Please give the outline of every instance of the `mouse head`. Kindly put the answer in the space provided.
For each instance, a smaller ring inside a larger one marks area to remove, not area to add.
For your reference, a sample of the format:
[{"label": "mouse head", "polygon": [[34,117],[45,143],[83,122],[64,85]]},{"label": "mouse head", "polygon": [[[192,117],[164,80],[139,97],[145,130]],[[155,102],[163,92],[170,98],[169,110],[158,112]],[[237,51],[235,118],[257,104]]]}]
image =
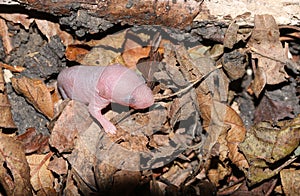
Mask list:
[{"label": "mouse head", "polygon": [[148,88],[146,84],[141,84],[143,85],[138,86],[132,93],[129,100],[129,106],[133,107],[135,109],[143,109],[149,107],[154,104],[154,98],[152,92],[149,87]]}]

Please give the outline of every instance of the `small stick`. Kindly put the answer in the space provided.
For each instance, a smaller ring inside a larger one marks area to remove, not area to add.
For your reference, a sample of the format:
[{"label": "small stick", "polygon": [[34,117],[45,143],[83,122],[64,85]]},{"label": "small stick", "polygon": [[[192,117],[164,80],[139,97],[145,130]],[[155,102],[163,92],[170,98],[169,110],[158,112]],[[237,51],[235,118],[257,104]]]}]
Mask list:
[{"label": "small stick", "polygon": [[163,96],[156,96],[154,97],[155,101],[157,101],[169,98],[183,93],[187,91],[193,87],[195,85],[201,81],[205,78],[207,77],[213,72],[218,69],[222,67],[222,65],[220,64],[217,66],[212,70],[206,74],[192,81],[189,81],[192,83],[186,87],[182,89],[177,92]]}]

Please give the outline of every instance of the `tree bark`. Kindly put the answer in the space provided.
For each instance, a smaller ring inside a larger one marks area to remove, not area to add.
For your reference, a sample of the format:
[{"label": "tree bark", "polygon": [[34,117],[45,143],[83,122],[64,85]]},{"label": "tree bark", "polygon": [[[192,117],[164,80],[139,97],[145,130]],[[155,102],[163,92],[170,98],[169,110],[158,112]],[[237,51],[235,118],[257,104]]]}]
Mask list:
[{"label": "tree bark", "polygon": [[85,10],[97,17],[102,17],[107,20],[114,23],[121,22],[124,24],[162,25],[172,27],[181,28],[181,29],[191,24],[193,20],[199,12],[201,2],[194,0],[187,1],[183,0],[175,0],[171,1],[161,0],[147,0],[143,1],[135,0],[117,0],[103,1],[93,0],[89,1],[67,0],[47,1],[49,0],[19,0],[20,4],[25,6],[29,9],[33,9],[43,12],[50,13],[54,15],[63,16],[70,15],[70,10]]}]

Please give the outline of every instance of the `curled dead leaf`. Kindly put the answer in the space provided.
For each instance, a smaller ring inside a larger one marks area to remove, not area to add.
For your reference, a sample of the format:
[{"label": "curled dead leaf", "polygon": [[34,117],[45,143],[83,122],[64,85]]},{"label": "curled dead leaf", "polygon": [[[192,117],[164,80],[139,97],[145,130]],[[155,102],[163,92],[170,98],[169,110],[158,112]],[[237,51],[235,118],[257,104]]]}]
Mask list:
[{"label": "curled dead leaf", "polygon": [[258,123],[263,121],[267,121],[271,122],[272,121],[276,122],[279,120],[283,120],[283,119],[288,117],[290,118],[294,118],[293,112],[293,108],[292,106],[287,104],[286,102],[273,100],[268,95],[268,93],[265,93],[265,94],[262,98],[258,106],[255,111],[254,116],[254,123]]},{"label": "curled dead leaf", "polygon": [[250,168],[247,173],[247,177],[250,185],[253,185],[271,177],[278,173],[279,171],[273,168],[273,164],[289,155],[298,147],[300,140],[300,115],[292,120],[280,121],[274,127],[274,124],[267,122],[262,122],[250,128],[246,134],[246,138],[239,146],[240,149],[246,157],[250,164]]},{"label": "curled dead leaf", "polygon": [[50,119],[52,119],[54,115],[54,105],[53,103],[51,94],[47,87],[41,80],[37,79],[33,79],[25,77],[20,77],[22,78],[12,78],[12,84],[17,93],[24,95],[27,101],[31,103],[35,108],[43,114]]},{"label": "curled dead leaf", "polygon": [[266,79],[266,75],[262,68],[258,67],[257,68],[255,71],[255,74],[254,79],[251,84],[250,87],[251,91],[252,89],[256,97],[260,97],[259,96],[263,90],[267,82]]},{"label": "curled dead leaf", "polygon": [[0,115],[0,127],[7,128],[16,128],[16,126],[12,118],[11,107],[6,91],[4,78],[3,76],[2,69],[0,66],[0,106],[1,110]]},{"label": "curled dead leaf", "polygon": [[[257,68],[260,68],[258,73],[261,77],[254,77],[258,78],[254,80],[255,83],[260,85],[255,85],[254,90],[256,97],[260,94],[266,83],[267,84],[278,84],[285,81],[288,76],[284,69],[285,56],[284,55],[284,50],[279,40],[280,32],[275,20],[271,15],[266,14],[264,15],[255,15],[254,21],[255,25],[252,34],[248,43],[252,52],[252,58],[257,60]],[[261,80],[262,77],[264,80]]]},{"label": "curled dead leaf", "polygon": [[77,138],[79,133],[85,130],[92,122],[92,120],[88,111],[87,110],[86,106],[82,103],[73,100],[69,102],[68,103],[59,117],[55,123],[54,127],[51,131],[52,134],[51,134],[49,142],[51,146],[55,148],[61,153],[66,152],[70,152],[74,147]]},{"label": "curled dead leaf", "polygon": [[[198,94],[198,98],[200,105],[201,115],[204,121],[203,124],[204,129],[209,132],[209,141],[221,139],[222,137],[226,138],[220,144],[226,146],[221,146],[222,151],[228,152],[228,158],[236,165],[241,169],[244,169],[249,167],[248,163],[243,154],[239,153],[238,145],[245,139],[246,130],[243,122],[239,115],[234,111],[231,107],[224,104],[216,101],[212,101],[209,97],[209,95],[205,96]],[[206,145],[211,145],[210,143]]]},{"label": "curled dead leaf", "polygon": [[237,40],[237,35],[239,27],[239,25],[234,22],[236,21],[233,21],[229,26],[227,30],[226,31],[223,44],[224,44],[224,47],[231,49],[233,48],[234,44],[236,44]]},{"label": "curled dead leaf", "polygon": [[280,177],[282,184],[282,185],[285,195],[290,195],[290,196],[294,195],[298,195],[300,192],[300,170],[292,169],[285,169],[280,172]]},{"label": "curled dead leaf", "polygon": [[38,133],[36,129],[34,128],[28,128],[25,133],[22,134],[17,136],[17,139],[23,143],[24,149],[26,154],[34,153],[34,152],[39,154],[49,152],[49,144],[48,139],[49,141],[49,136],[47,135],[43,135],[42,133]]},{"label": "curled dead leaf", "polygon": [[0,19],[0,37],[2,38],[3,44],[4,49],[6,54],[9,54],[12,50],[13,49],[12,42],[11,38],[9,34],[8,27],[5,20],[1,18]]},{"label": "curled dead leaf", "polygon": [[125,50],[122,54],[123,59],[128,68],[133,68],[137,65],[138,61],[142,58],[148,57],[151,48],[150,46],[144,47],[142,46],[130,39],[127,39],[125,43]]},{"label": "curled dead leaf", "polygon": [[18,141],[14,138],[0,133],[0,173],[0,183],[6,192],[7,195],[32,195],[32,187],[30,183],[30,170],[26,159],[24,150],[22,145],[20,141]]},{"label": "curled dead leaf", "polygon": [[53,153],[47,153],[49,154],[38,155],[36,154],[30,155],[26,157],[29,164],[31,177],[30,181],[36,193],[37,191],[37,195],[56,195],[56,192],[53,187],[54,181],[54,177],[52,173],[47,167],[49,163],[51,157]]},{"label": "curled dead leaf", "polygon": [[81,62],[85,56],[88,52],[88,50],[85,46],[79,45],[68,45],[66,49],[65,54],[66,58],[71,61]]},{"label": "curled dead leaf", "polygon": [[248,63],[247,61],[247,57],[242,50],[235,50],[224,54],[222,58],[222,65],[230,79],[235,80],[240,78],[244,75],[246,71],[245,69]]}]

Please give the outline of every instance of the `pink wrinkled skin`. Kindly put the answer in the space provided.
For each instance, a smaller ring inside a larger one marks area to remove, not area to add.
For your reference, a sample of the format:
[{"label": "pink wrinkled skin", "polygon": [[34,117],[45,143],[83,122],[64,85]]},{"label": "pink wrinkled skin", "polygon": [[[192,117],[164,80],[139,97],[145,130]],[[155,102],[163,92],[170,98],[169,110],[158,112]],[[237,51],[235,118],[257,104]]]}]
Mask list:
[{"label": "pink wrinkled skin", "polygon": [[107,133],[116,134],[116,127],[107,119],[102,115],[101,110],[107,106],[110,102],[114,102],[123,105],[132,107],[136,109],[143,109],[151,106],[154,102],[152,91],[146,85],[144,79],[133,71],[119,64],[103,67],[99,66],[76,66],[65,69],[60,73],[57,80],[58,82],[58,87],[64,99],[68,97],[68,98],[82,102],[88,105],[88,109],[91,115],[96,119],[97,119]]}]

